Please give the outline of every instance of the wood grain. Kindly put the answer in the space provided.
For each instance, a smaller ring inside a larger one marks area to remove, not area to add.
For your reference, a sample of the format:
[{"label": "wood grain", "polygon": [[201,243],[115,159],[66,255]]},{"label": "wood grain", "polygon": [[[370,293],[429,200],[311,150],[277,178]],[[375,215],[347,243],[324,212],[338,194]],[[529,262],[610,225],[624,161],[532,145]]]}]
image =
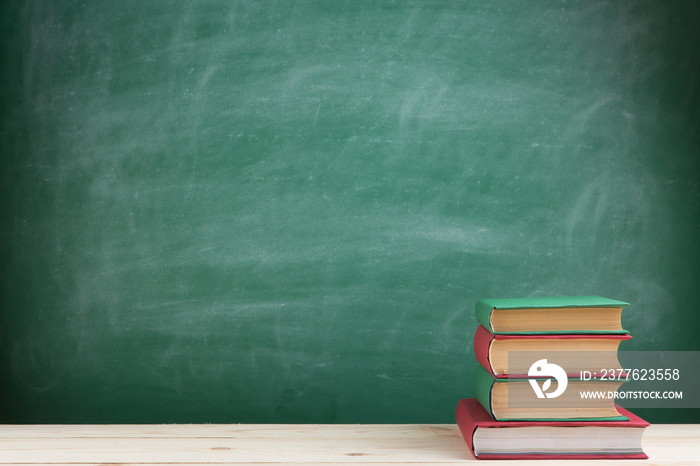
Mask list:
[{"label": "wood grain", "polygon": [[[183,465],[210,464],[382,464],[391,463],[414,464],[462,464],[476,461],[469,452],[456,426],[444,424],[396,425],[0,425],[0,464],[57,464],[70,465],[83,464]],[[700,425],[652,425],[646,430],[643,442],[645,451],[651,458],[647,461],[624,461],[624,465],[669,465],[700,464]],[[549,465],[566,464],[581,464],[581,461],[550,461]],[[596,461],[597,465],[622,464],[616,461]],[[533,464],[526,461],[509,461],[508,465]]]}]

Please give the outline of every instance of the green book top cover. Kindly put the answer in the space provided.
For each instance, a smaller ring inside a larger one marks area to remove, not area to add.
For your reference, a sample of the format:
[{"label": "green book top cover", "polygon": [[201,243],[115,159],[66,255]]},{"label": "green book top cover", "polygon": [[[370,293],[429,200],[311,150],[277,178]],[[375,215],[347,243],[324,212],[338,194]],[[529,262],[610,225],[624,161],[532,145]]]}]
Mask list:
[{"label": "green book top cover", "polygon": [[582,309],[601,308],[619,309],[629,306],[629,303],[597,296],[575,296],[573,297],[538,297],[482,299],[477,301],[475,309],[477,321],[494,334],[594,334],[627,333],[625,329],[603,330],[569,328],[562,330],[538,330],[516,331],[495,331],[492,326],[491,315],[494,310],[525,310],[540,309],[544,310],[567,309]]}]

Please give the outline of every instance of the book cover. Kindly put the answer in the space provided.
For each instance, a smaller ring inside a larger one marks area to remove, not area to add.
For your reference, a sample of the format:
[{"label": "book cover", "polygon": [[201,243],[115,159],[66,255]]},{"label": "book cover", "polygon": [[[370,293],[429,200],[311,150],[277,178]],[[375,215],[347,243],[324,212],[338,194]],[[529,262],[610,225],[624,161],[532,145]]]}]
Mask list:
[{"label": "book cover", "polygon": [[559,451],[550,451],[538,453],[518,454],[481,454],[477,456],[474,445],[474,435],[477,429],[503,428],[524,428],[546,426],[559,428],[584,427],[618,427],[644,429],[650,424],[622,407],[617,406],[617,410],[624,415],[627,420],[619,421],[495,421],[475,398],[459,400],[456,410],[456,422],[472,454],[478,459],[647,459],[648,457],[641,448],[641,444],[630,445],[628,452],[617,452],[601,449],[592,453],[597,445],[590,445],[591,452],[586,453]]},{"label": "book cover", "polygon": [[592,329],[568,328],[564,330],[545,330],[511,331],[507,332],[499,331],[494,331],[491,321],[492,310],[531,310],[578,309],[605,309],[616,310],[629,306],[629,303],[596,296],[576,296],[574,297],[538,297],[482,299],[477,301],[475,308],[477,321],[493,333],[511,334],[528,333],[628,333],[622,328],[612,330]]},{"label": "book cover", "polygon": [[[597,340],[605,340],[612,341],[610,350],[601,355],[613,357],[612,352],[616,342],[626,341],[632,338],[629,334],[543,334],[529,335],[521,334],[516,335],[492,334],[484,325],[479,325],[474,335],[473,346],[475,357],[484,368],[496,378],[528,378],[527,371],[517,367],[515,372],[503,373],[499,370],[495,370],[491,358],[491,346],[494,341],[525,340],[533,341],[542,340],[584,340],[588,341]],[[583,369],[591,371],[593,375],[600,375],[599,370],[606,368],[612,368],[611,364],[607,363],[596,364],[595,358],[590,358],[592,366],[584,368],[576,368],[572,366],[572,370],[567,370],[567,376],[579,376],[578,371]],[[563,353],[571,350],[566,348],[562,345],[560,350],[553,349],[551,350]],[[521,346],[520,352],[529,351],[536,351],[534,350],[525,350],[526,346]],[[619,365],[616,360],[615,368]],[[556,344],[551,346],[556,349]],[[613,350],[617,352],[617,346]]]},{"label": "book cover", "polygon": [[[578,379],[569,379],[567,388],[562,395],[557,398],[538,399],[528,379],[497,379],[482,367],[477,366],[474,376],[474,391],[477,400],[493,419],[500,421],[605,421],[620,421],[628,419],[616,409],[617,405],[610,399],[581,399],[580,392],[586,390],[581,387],[591,386],[590,391],[615,392],[623,382],[619,381],[582,381]],[[533,379],[540,385],[547,379]],[[529,414],[535,412],[539,415]]]}]

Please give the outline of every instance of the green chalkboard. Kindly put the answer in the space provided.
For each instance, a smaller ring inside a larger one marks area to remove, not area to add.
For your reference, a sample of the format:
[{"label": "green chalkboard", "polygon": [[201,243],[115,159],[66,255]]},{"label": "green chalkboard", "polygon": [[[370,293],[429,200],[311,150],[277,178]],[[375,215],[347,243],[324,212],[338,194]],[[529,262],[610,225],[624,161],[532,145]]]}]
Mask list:
[{"label": "green chalkboard", "polygon": [[[633,337],[624,349],[698,351],[700,160],[699,10],[695,2],[635,1],[186,1],[14,1],[3,2],[0,33],[1,163],[0,422],[451,422],[458,398],[472,396],[474,307],[478,298],[532,296],[599,295],[632,303],[622,321]],[[693,410],[648,411],[651,421],[697,422]]]}]

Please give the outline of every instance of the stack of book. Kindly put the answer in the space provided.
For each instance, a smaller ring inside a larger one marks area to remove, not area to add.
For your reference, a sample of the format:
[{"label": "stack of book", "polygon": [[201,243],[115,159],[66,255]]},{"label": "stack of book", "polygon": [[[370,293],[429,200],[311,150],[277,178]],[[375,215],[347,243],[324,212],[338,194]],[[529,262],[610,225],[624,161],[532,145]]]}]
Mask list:
[{"label": "stack of book", "polygon": [[616,356],[620,342],[631,338],[621,325],[622,310],[628,303],[595,296],[579,297],[485,299],[476,303],[476,316],[479,323],[474,340],[475,357],[479,363],[474,376],[476,398],[459,400],[456,413],[457,422],[470,449],[477,459],[550,459],[573,458],[598,459],[647,459],[641,445],[642,434],[648,423],[615,403],[615,393],[627,377]]}]

